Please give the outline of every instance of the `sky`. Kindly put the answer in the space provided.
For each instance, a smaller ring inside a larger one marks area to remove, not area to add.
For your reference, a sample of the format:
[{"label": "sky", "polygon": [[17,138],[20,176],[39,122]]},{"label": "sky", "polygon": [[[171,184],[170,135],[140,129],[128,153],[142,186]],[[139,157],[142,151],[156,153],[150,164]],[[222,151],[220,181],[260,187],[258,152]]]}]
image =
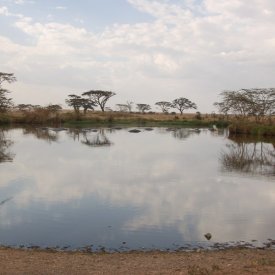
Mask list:
[{"label": "sky", "polygon": [[224,90],[237,90],[243,88],[264,88],[275,87],[275,0],[104,0],[0,0],[0,72],[15,73],[18,82],[4,86],[12,91],[11,96],[16,104],[27,103],[44,105],[51,104],[60,104],[66,109],[65,100],[70,93],[79,94],[94,89],[112,91],[117,94],[106,105],[116,110],[116,104],[122,104],[128,101],[153,105],[158,101],[170,101],[179,97],[185,97],[196,103],[199,111],[204,113],[216,111],[213,103],[219,100],[219,94]]}]

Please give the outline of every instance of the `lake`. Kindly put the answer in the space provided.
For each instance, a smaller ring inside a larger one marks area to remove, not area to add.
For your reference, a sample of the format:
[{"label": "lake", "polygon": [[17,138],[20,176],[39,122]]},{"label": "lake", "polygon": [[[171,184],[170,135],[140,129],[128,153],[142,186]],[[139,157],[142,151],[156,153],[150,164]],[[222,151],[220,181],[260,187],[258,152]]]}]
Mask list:
[{"label": "lake", "polygon": [[[135,128],[98,128],[84,129],[28,128],[0,128],[0,244],[19,247],[53,247],[65,249],[78,249],[115,251],[160,249],[167,250],[219,247],[238,244],[260,246],[267,242],[274,244],[275,232],[275,140],[258,140],[228,137],[227,131],[212,132],[207,129],[167,128],[149,128],[139,127],[137,133],[129,132]],[[211,233],[211,240],[206,240],[205,233]]]}]

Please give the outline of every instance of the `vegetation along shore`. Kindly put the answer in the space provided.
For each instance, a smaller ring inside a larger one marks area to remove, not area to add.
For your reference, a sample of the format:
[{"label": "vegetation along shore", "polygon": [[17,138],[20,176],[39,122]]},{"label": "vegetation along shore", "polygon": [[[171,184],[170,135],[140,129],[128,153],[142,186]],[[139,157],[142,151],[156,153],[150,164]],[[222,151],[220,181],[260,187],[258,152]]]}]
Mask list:
[{"label": "vegetation along shore", "polygon": [[[121,104],[116,104],[116,110],[107,107],[106,104],[116,93],[110,91],[92,90],[85,92],[80,95],[75,94],[71,94],[64,100],[71,109],[64,109],[58,104],[50,104],[47,106],[33,105],[27,103],[15,105],[9,95],[9,91],[3,87],[3,83],[11,83],[17,80],[12,73],[6,73],[0,72],[0,125],[11,124],[15,124],[64,125],[70,126],[101,125],[134,125],[163,126],[172,125],[186,127],[221,127],[229,127],[229,131],[231,135],[236,135],[240,134],[260,136],[275,136],[275,89],[243,89],[236,91],[224,91],[220,93],[220,101],[213,104],[218,109],[218,113],[204,114],[198,111],[192,114],[183,112],[189,109],[198,109],[197,105],[189,99],[182,97],[170,101],[159,101],[154,104],[159,110],[159,112],[152,112],[150,104],[140,103],[135,104],[129,101]],[[99,106],[100,112],[94,109]]]}]

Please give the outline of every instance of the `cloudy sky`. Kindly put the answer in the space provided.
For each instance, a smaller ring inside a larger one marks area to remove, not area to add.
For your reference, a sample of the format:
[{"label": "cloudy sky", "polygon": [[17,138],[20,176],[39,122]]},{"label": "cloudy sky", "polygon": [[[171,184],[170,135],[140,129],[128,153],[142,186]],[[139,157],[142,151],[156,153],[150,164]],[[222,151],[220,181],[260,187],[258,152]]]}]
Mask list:
[{"label": "cloudy sky", "polygon": [[23,103],[41,104],[58,103],[66,106],[64,101],[68,94],[74,93],[79,94],[91,89],[111,90],[118,94],[109,101],[109,107],[115,108],[115,103],[124,103],[129,100],[138,103],[147,103],[153,105],[156,101],[165,100],[170,101],[178,97],[186,97],[197,103],[200,112],[214,112],[213,104],[221,90],[247,88],[275,87],[275,0],[269,0],[95,0],[0,0],[0,71],[14,73],[18,80],[15,84],[8,85],[16,104]]}]

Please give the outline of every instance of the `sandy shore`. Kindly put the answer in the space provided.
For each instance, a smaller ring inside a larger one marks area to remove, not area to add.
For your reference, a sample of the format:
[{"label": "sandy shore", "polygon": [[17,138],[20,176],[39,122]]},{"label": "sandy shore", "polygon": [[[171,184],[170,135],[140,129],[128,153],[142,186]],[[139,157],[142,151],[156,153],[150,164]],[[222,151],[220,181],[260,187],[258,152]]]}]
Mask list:
[{"label": "sandy shore", "polygon": [[209,274],[275,274],[275,250],[246,249],[230,249],[223,251],[178,252],[171,253],[165,252],[148,252],[108,253],[59,252],[32,250],[21,250],[6,248],[0,248],[0,274],[192,274],[196,275]]}]

